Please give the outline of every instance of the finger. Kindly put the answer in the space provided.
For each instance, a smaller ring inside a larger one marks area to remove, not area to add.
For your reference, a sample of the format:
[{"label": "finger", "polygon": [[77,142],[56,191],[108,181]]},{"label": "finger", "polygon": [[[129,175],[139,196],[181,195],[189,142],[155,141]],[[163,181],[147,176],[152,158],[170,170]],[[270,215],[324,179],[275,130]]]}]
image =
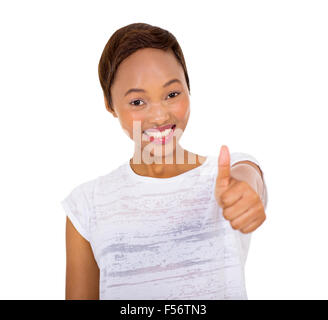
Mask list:
[{"label": "finger", "polygon": [[253,221],[248,225],[240,230],[243,233],[249,233],[255,231],[258,227],[262,225],[266,218],[264,217],[265,218],[261,217],[263,218],[259,218]]},{"label": "finger", "polygon": [[240,200],[245,192],[245,186],[243,182],[237,180],[232,178],[229,186],[220,196],[220,201],[222,204],[223,208],[227,208],[233,206],[236,202]]},{"label": "finger", "polygon": [[218,168],[217,185],[220,187],[226,187],[230,182],[230,153],[228,147],[224,145],[221,146],[219,157],[218,160]]},{"label": "finger", "polygon": [[246,198],[242,196],[241,198],[232,205],[228,207],[225,207],[223,211],[223,215],[227,220],[231,220],[235,219],[243,214],[253,206],[254,206],[254,203],[252,203]]},{"label": "finger", "polygon": [[239,230],[245,228],[253,222],[258,219],[262,218],[262,207],[259,203],[244,212],[238,217],[230,221],[233,228],[234,229]]}]

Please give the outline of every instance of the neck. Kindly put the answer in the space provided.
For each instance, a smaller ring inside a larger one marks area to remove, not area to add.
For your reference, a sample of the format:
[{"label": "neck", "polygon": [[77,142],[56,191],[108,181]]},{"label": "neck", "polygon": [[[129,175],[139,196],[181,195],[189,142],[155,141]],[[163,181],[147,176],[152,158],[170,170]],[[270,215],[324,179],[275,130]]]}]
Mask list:
[{"label": "neck", "polygon": [[140,162],[136,161],[136,153],[130,160],[130,165],[133,171],[139,175],[157,178],[166,178],[173,177],[190,170],[201,165],[206,159],[206,158],[190,152],[178,146],[174,151],[173,154],[159,158],[151,157],[145,161],[140,157]]}]

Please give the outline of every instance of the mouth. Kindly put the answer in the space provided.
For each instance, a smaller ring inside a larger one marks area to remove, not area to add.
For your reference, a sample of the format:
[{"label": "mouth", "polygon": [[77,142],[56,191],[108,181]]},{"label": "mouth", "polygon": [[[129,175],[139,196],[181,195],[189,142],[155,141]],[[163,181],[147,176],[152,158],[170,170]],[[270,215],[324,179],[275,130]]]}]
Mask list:
[{"label": "mouth", "polygon": [[156,144],[160,144],[165,143],[169,141],[173,135],[176,127],[176,124],[173,124],[171,127],[165,130],[161,131],[143,131],[144,134],[148,137],[149,141],[153,142]]}]

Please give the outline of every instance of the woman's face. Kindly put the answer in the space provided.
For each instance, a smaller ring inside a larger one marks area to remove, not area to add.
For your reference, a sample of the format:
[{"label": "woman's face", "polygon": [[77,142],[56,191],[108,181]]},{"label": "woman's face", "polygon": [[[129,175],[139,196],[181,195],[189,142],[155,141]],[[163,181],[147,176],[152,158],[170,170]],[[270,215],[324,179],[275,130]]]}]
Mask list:
[{"label": "woman's face", "polygon": [[[142,153],[152,155],[155,159],[165,157],[173,154],[177,147],[177,143],[186,127],[189,118],[190,110],[189,93],[182,66],[178,62],[172,50],[166,52],[160,49],[144,48],[137,51],[125,59],[119,66],[111,90],[114,113],[113,111],[112,114],[119,119],[121,126],[128,136],[135,141],[135,146]],[[176,125],[171,139],[164,143],[155,143],[158,139],[151,138],[152,134],[148,130],[149,136],[145,131],[150,129],[154,129],[167,125]],[[129,90],[133,88],[138,90]]]}]

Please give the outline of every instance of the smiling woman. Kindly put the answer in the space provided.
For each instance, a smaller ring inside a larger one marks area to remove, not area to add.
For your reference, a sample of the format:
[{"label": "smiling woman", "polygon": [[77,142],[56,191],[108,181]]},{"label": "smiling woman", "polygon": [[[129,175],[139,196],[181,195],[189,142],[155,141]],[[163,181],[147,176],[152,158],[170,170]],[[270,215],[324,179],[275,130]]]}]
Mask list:
[{"label": "smiling woman", "polygon": [[[225,218],[215,196],[216,180],[219,172],[217,156],[201,156],[186,150],[180,145],[179,140],[187,125],[190,113],[190,85],[186,66],[182,51],[175,37],[169,31],[143,23],[134,23],[117,30],[108,41],[100,58],[98,71],[106,108],[119,122],[124,131],[134,142],[134,155],[115,170],[79,185],[61,202],[67,215],[66,242],[67,261],[66,274],[66,299],[79,299],[247,299],[244,275],[244,266],[248,250],[249,236],[233,229]],[[232,189],[219,196],[225,206],[225,216],[236,217],[246,210],[248,214],[232,224],[253,231],[262,221],[264,211],[254,188],[250,188],[246,181],[239,183],[236,176],[243,178],[242,171],[235,168]],[[222,168],[226,168],[242,161],[250,161],[260,168],[258,161],[247,153],[232,153]],[[233,208],[226,208],[233,198],[244,199]],[[256,204],[256,208],[249,209],[245,204]],[[246,174],[249,167],[254,174],[254,168],[246,164]],[[262,169],[263,187],[266,188]]]},{"label": "smiling woman", "polygon": [[[155,177],[170,177],[189,170],[201,164],[206,158],[191,153],[181,147],[179,143],[180,138],[187,125],[190,113],[189,93],[190,89],[188,74],[181,48],[173,35],[164,30],[160,32],[157,28],[142,24],[132,24],[124,30],[120,29],[114,34],[106,45],[99,64],[99,78],[103,89],[106,108],[113,116],[118,118],[123,129],[135,143],[135,151],[131,163],[131,167],[137,174]],[[196,163],[188,163],[187,158],[191,156],[197,157]],[[135,38],[135,29],[139,29],[138,42]],[[171,166],[162,165],[171,161]],[[106,57],[116,56],[111,60]],[[156,163],[150,163],[152,159]],[[113,52],[116,48],[117,52]]]}]

